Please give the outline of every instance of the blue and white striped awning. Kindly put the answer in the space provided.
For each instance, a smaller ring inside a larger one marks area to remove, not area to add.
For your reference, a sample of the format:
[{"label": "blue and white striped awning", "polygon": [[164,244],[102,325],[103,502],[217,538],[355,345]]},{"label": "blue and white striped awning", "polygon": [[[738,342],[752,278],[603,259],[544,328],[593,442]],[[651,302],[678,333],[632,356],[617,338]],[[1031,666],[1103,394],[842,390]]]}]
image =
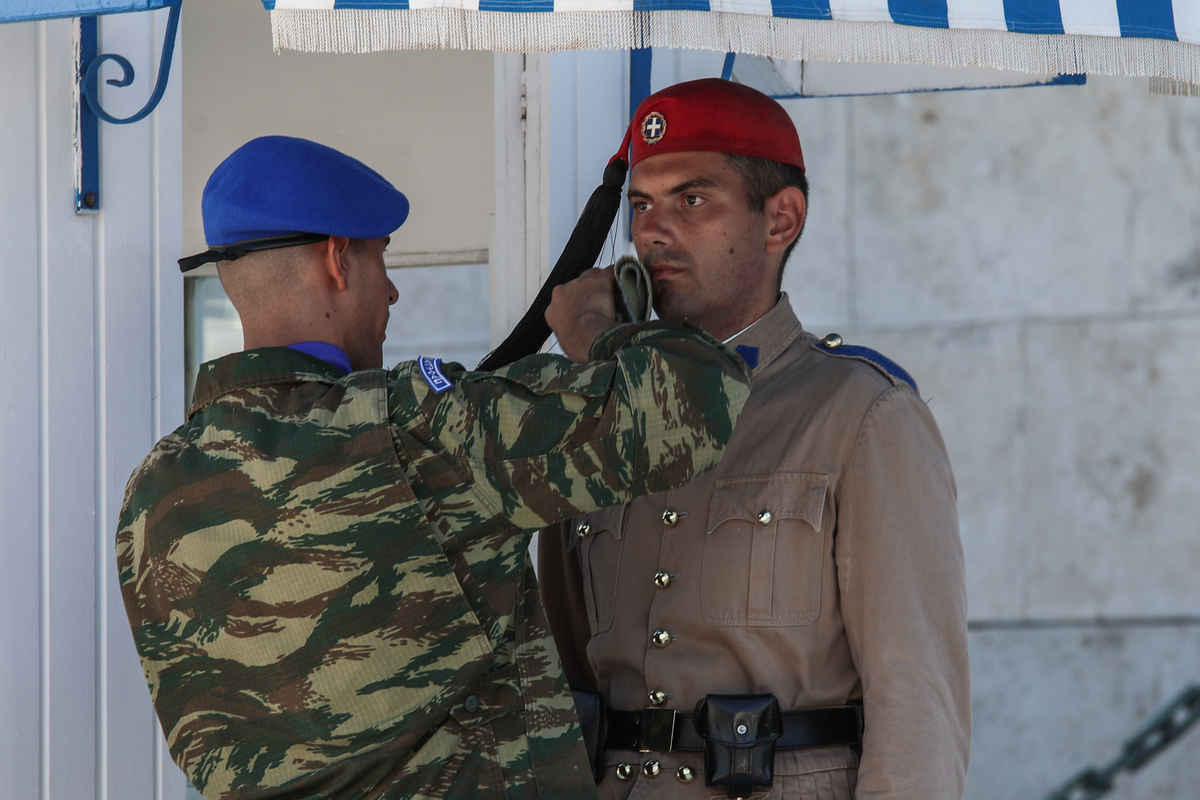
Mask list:
[{"label": "blue and white striped awning", "polygon": [[63,17],[78,17],[114,13],[151,10],[179,4],[181,0],[0,0],[0,23]]},{"label": "blue and white striped awning", "polygon": [[320,52],[366,52],[391,49],[451,48],[525,52],[583,49],[674,47],[745,53],[793,60],[856,61],[986,67],[1041,73],[1140,75],[1200,85],[1200,0],[263,0],[272,15],[276,48]]}]

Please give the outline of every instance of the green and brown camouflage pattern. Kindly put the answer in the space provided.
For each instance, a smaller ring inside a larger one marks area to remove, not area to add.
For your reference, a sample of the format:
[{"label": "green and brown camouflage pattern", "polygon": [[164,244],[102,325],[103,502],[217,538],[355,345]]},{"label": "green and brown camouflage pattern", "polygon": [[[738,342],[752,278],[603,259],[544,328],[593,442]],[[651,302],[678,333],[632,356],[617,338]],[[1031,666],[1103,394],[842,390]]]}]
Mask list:
[{"label": "green and brown camouflage pattern", "polygon": [[681,484],[717,462],[748,392],[749,374],[738,356],[699,333],[659,323],[616,326],[597,339],[587,365],[548,355],[532,356],[491,374],[442,365],[454,387],[436,394],[413,362],[343,375],[320,360],[286,348],[250,350],[203,364],[186,424],[160,441],[130,479],[117,533],[117,560],[123,597],[157,712],[175,760],[206,798],[574,798],[593,794],[574,711],[526,552],[532,531],[568,517]]}]

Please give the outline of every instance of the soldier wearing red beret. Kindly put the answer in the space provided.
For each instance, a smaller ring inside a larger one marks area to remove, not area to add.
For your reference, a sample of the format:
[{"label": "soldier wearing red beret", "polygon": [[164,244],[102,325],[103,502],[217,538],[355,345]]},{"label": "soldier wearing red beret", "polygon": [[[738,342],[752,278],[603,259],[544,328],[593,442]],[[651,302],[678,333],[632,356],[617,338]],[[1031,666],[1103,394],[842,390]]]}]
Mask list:
[{"label": "soldier wearing red beret", "polygon": [[970,711],[964,567],[957,521],[954,479],[939,432],[911,377],[886,357],[832,335],[820,339],[802,328],[780,286],[783,267],[805,224],[808,191],[798,134],[782,106],[764,95],[729,81],[706,80],[680,84],[651,96],[637,110],[617,159],[629,159],[633,243],[652,277],[656,311],[666,321],[695,323],[735,348],[754,370],[753,391],[719,468],[681,488],[585,515],[543,532],[539,573],[556,640],[573,685],[602,798],[740,798],[957,800],[963,796],[969,751]]}]

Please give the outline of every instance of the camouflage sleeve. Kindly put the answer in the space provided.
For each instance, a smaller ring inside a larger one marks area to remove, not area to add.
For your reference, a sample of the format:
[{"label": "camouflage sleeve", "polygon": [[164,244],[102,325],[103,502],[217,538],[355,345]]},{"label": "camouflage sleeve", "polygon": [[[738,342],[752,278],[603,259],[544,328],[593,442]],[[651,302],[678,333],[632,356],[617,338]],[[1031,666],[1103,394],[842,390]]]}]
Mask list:
[{"label": "camouflage sleeve", "polygon": [[392,409],[394,423],[417,438],[415,450],[436,451],[460,472],[478,501],[516,526],[530,530],[641,495],[680,485],[718,462],[749,391],[750,373],[738,355],[698,330],[657,322],[616,325],[597,338],[590,353],[596,360],[580,365],[558,355],[533,355],[495,372],[471,372],[456,364],[411,362],[398,366],[392,376],[401,397],[406,383],[411,395]]}]

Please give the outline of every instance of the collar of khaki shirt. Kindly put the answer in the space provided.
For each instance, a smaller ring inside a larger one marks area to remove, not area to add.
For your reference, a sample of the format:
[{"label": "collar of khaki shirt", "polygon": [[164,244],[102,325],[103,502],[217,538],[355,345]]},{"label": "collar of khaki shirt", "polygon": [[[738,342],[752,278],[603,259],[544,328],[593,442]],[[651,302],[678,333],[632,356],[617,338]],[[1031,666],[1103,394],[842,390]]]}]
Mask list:
[{"label": "collar of khaki shirt", "polygon": [[746,346],[758,349],[758,361],[751,373],[756,376],[765,369],[803,333],[802,326],[792,308],[787,294],[782,292],[775,306],[755,322],[725,342],[730,347]]}]

